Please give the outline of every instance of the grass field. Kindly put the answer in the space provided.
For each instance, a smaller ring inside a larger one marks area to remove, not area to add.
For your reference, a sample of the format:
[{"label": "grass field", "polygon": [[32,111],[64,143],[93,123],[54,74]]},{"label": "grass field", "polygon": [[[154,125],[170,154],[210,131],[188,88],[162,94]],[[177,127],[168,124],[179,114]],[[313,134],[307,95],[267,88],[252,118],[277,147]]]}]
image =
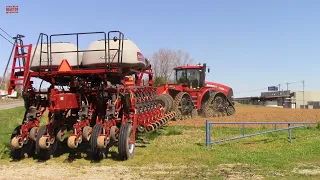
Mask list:
[{"label": "grass field", "polygon": [[[134,159],[125,162],[116,160],[116,155],[113,151],[110,156],[99,163],[93,163],[85,157],[84,153],[70,161],[69,151],[65,149],[63,154],[59,157],[52,159],[44,163],[46,170],[53,168],[54,176],[46,175],[37,176],[40,179],[55,179],[64,178],[72,176],[84,178],[85,177],[93,178],[99,175],[118,179],[122,178],[127,179],[163,179],[167,178],[176,179],[284,179],[320,179],[320,131],[318,127],[308,127],[293,130],[293,143],[289,144],[288,132],[273,133],[214,145],[208,148],[205,145],[205,128],[203,123],[203,126],[186,126],[170,125],[162,129],[157,134],[156,132],[146,135],[143,141],[138,141]],[[17,108],[13,109],[0,111],[0,174],[6,174],[7,179],[12,179],[16,172],[12,167],[14,165],[19,168],[20,174],[27,178],[31,178],[27,173],[28,169],[36,169],[43,168],[35,160],[31,158],[23,160],[19,162],[10,162],[9,153],[9,143],[10,135],[15,126],[20,122],[23,115],[23,108]],[[212,138],[217,139],[241,135],[241,129],[228,127],[215,127],[212,132]],[[247,129],[246,133],[258,132],[266,130],[266,127]],[[59,174],[60,171],[65,173]],[[62,168],[59,164],[63,164]],[[114,173],[118,173],[116,177]]]}]

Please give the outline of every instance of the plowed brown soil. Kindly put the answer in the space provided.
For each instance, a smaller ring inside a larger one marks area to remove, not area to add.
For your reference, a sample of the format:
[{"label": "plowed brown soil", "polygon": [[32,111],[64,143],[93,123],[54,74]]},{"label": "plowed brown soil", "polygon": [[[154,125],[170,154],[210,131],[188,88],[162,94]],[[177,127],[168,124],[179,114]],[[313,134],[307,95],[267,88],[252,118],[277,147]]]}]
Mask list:
[{"label": "plowed brown soil", "polygon": [[196,126],[205,126],[205,121],[208,120],[211,122],[290,122],[316,122],[320,121],[320,109],[289,109],[285,108],[265,107],[257,107],[251,106],[253,107],[247,106],[249,107],[236,107],[236,114],[232,116],[223,117],[209,118],[204,118],[200,116],[196,119],[185,120],[181,121],[172,121],[168,124],[173,125]]}]

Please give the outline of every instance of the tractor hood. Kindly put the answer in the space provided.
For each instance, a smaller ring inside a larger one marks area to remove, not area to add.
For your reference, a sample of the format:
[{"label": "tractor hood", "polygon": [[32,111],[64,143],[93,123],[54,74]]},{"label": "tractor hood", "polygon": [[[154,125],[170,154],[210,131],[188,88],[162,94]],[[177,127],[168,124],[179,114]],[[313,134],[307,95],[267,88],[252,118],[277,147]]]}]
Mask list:
[{"label": "tractor hood", "polygon": [[231,89],[231,87],[221,84],[213,82],[205,82],[205,87],[209,87],[213,88],[218,91],[222,92],[227,95]]}]

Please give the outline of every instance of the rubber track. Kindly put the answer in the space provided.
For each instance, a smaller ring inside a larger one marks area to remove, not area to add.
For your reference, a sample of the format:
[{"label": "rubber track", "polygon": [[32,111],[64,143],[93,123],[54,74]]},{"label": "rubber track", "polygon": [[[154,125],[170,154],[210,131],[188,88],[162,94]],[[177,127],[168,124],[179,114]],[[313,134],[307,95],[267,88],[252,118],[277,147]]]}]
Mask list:
[{"label": "rubber track", "polygon": [[[209,102],[213,101],[213,100],[215,96],[218,92],[213,92],[205,103],[203,110],[205,116],[208,117],[215,117],[215,110],[208,107],[210,105]],[[213,111],[212,115],[210,116],[208,111]]]},{"label": "rubber track", "polygon": [[229,106],[230,106],[234,109],[234,113],[230,115],[227,116],[231,116],[235,114],[236,112],[234,105],[232,103],[228,97],[226,97],[228,104],[229,102]]},{"label": "rubber track", "polygon": [[[210,110],[212,109],[206,107],[209,105],[208,103],[212,102],[218,93],[222,93],[220,92],[213,92],[210,96],[206,103],[203,112],[204,110],[204,114],[209,114],[205,112]],[[217,117],[224,116],[228,116],[227,113],[228,112],[216,112],[216,109],[213,109],[213,115],[210,117]],[[229,105],[230,106],[231,106],[235,109],[233,105],[230,100],[226,97],[225,98],[227,101]]]},{"label": "rubber track", "polygon": [[[173,111],[177,111],[179,110],[178,108],[179,104],[181,101],[184,95],[188,95],[190,99],[191,99],[189,94],[186,92],[179,92],[175,98],[174,100],[174,104],[172,109]],[[189,115],[182,115],[182,119],[184,119]]]}]

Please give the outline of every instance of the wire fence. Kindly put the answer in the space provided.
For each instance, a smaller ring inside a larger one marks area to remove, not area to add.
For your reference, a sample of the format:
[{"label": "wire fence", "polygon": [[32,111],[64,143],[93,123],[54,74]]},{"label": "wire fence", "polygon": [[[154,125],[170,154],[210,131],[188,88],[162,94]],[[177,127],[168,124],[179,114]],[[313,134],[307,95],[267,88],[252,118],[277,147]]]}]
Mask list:
[{"label": "wire fence", "polygon": [[[254,136],[261,135],[273,132],[278,132],[286,130],[288,130],[289,135],[290,143],[292,143],[292,133],[291,129],[293,129],[303,127],[309,124],[316,124],[316,122],[209,122],[207,119],[206,122],[206,145],[207,147],[211,145],[212,144],[217,144],[223,142],[235,140],[245,138]],[[211,125],[214,124],[225,124],[242,125],[242,135],[240,136],[222,139],[219,140],[211,141]],[[260,125],[265,124],[274,125],[274,129],[272,130],[256,133],[250,134],[246,134],[246,129],[245,125],[249,125],[247,124],[256,124]],[[287,125],[287,128],[282,128],[278,129],[278,125]],[[291,126],[294,124],[299,124],[299,126]]]}]

